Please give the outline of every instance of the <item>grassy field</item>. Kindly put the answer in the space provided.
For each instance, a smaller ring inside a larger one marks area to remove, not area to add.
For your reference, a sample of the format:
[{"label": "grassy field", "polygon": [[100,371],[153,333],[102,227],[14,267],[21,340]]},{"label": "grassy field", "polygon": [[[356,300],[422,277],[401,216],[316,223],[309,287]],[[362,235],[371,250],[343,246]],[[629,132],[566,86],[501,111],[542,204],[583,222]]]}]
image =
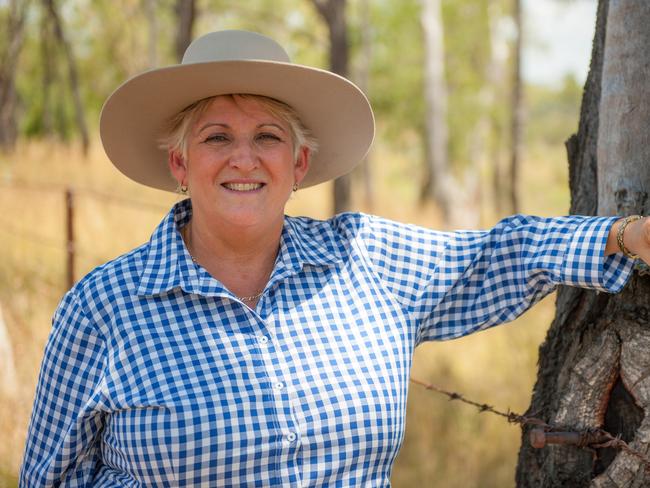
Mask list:
[{"label": "grassy field", "polygon": [[[0,301],[12,347],[16,378],[15,387],[0,391],[0,488],[15,486],[42,352],[48,334],[52,312],[65,289],[64,200],[60,187],[66,184],[80,189],[94,189],[124,200],[101,198],[81,190],[76,194],[77,276],[147,240],[154,227],[177,197],[131,183],[109,165],[97,141],[86,160],[74,148],[43,142],[20,145],[13,154],[0,156],[0,236],[3,248],[0,263]],[[393,474],[394,487],[428,486],[482,488],[514,486],[514,471],[521,430],[489,414],[478,414],[469,406],[453,403],[413,384],[410,393],[405,441]],[[412,376],[458,392],[478,401],[521,412],[526,409],[536,374],[537,349],[554,314],[554,298],[548,298],[515,323],[455,341],[423,345],[416,353]],[[417,175],[407,158],[378,145],[374,154],[373,170],[377,178],[375,206],[368,209],[358,196],[354,208],[391,218],[437,228],[440,222],[434,207],[419,208],[416,203]],[[541,215],[564,214],[568,208],[567,170],[562,148],[528,153],[522,176],[522,212]],[[324,185],[299,192],[289,203],[288,213],[328,217],[330,186]],[[492,225],[499,218],[484,201],[474,210],[482,227]],[[458,220],[452,227],[475,227]],[[144,203],[132,207],[126,199]]]}]

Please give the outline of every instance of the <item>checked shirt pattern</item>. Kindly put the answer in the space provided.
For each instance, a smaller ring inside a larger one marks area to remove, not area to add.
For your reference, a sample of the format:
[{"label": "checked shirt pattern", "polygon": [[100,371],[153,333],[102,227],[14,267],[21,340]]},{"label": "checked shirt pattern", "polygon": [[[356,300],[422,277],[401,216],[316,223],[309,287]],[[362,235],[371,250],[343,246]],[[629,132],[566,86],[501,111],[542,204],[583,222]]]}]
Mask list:
[{"label": "checked shirt pattern", "polygon": [[424,341],[456,338],[515,318],[561,283],[613,292],[622,289],[634,263],[620,254],[602,258],[607,235],[614,218],[575,217],[547,218],[516,216],[505,219],[488,231],[438,232],[362,214],[341,214],[328,221],[286,217],[274,271],[255,311],[245,305],[190,258],[178,230],[191,219],[191,203],[187,200],[177,203],[146,244],[92,271],[68,292],[57,309],[42,364],[20,478],[20,486],[121,487],[158,486],[389,486],[392,466],[403,438],[409,372],[414,348]]}]

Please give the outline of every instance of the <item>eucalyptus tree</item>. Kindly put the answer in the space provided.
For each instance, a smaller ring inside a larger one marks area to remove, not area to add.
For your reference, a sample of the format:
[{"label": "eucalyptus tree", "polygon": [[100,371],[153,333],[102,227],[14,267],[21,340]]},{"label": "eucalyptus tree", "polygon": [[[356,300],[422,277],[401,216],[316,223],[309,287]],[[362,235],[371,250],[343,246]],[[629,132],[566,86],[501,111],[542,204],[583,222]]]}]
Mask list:
[{"label": "eucalyptus tree", "polygon": [[[529,412],[549,423],[574,431],[602,428],[629,443],[632,449],[647,457],[650,449],[650,316],[648,309],[650,298],[650,278],[641,271],[635,273],[622,293],[615,295],[572,289],[561,289],[558,295],[556,315],[540,352],[538,377]],[[600,0],[590,73],[585,87],[578,133],[567,141],[570,170],[571,212],[582,214],[625,215],[650,213],[650,148],[648,132],[650,125],[650,53],[647,48],[650,43],[650,3],[633,0]],[[650,472],[640,458],[626,451],[597,446],[587,449],[562,445],[535,450],[528,444],[528,427],[524,432],[517,473],[517,485],[521,487],[650,487]]]}]

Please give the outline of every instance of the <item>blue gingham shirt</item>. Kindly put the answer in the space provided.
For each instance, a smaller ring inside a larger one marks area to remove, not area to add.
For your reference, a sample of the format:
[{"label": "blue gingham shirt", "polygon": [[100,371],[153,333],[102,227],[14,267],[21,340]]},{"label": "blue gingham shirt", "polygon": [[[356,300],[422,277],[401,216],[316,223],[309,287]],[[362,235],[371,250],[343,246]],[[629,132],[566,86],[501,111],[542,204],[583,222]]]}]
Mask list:
[{"label": "blue gingham shirt", "polygon": [[414,348],[423,341],[456,338],[515,318],[561,283],[615,292],[622,288],[634,263],[620,254],[602,258],[611,218],[562,217],[550,219],[515,215],[500,222],[492,230],[450,233],[438,232],[362,214],[341,214],[328,221],[286,217],[274,271],[255,310],[251,310],[192,260],[178,231],[191,217],[191,204],[187,200],[176,205],[158,227],[148,243],[90,273],[67,293],[55,314],[42,365],[20,479],[21,486],[87,486],[108,487],[173,486],[389,486],[392,466],[403,437],[409,372]]}]

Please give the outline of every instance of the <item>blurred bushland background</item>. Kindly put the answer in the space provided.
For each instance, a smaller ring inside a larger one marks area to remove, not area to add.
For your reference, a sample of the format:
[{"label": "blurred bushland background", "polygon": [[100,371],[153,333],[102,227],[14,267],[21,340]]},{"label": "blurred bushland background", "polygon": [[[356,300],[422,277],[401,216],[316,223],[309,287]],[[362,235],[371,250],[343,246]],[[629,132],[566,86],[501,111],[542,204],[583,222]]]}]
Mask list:
[{"label": "blurred bushland background", "polygon": [[[98,117],[103,101],[120,82],[143,70],[176,62],[191,38],[213,29],[244,28],[267,34],[285,46],[294,61],[344,73],[366,91],[374,107],[377,121],[377,139],[365,163],[344,181],[298,192],[289,203],[289,213],[324,218],[346,208],[437,228],[477,228],[491,226],[503,216],[516,212],[549,215],[566,213],[570,204],[564,142],[576,129],[584,75],[561,74],[544,83],[521,76],[529,47],[545,41],[535,36],[533,11],[543,4],[560,13],[588,0],[402,0],[0,0],[0,467],[0,487],[15,487],[38,371],[54,308],[67,287],[94,267],[146,241],[177,196],[139,186],[119,174],[105,158],[98,136]],[[411,385],[406,436],[392,479],[394,486],[512,487],[521,430],[505,421]],[[537,349],[553,316],[554,300],[551,296],[513,324],[452,342],[429,344],[417,350],[412,376],[498,407],[523,412],[528,405],[536,371]],[[581,18],[593,31],[593,18]],[[588,62],[588,44],[582,55]]]}]

